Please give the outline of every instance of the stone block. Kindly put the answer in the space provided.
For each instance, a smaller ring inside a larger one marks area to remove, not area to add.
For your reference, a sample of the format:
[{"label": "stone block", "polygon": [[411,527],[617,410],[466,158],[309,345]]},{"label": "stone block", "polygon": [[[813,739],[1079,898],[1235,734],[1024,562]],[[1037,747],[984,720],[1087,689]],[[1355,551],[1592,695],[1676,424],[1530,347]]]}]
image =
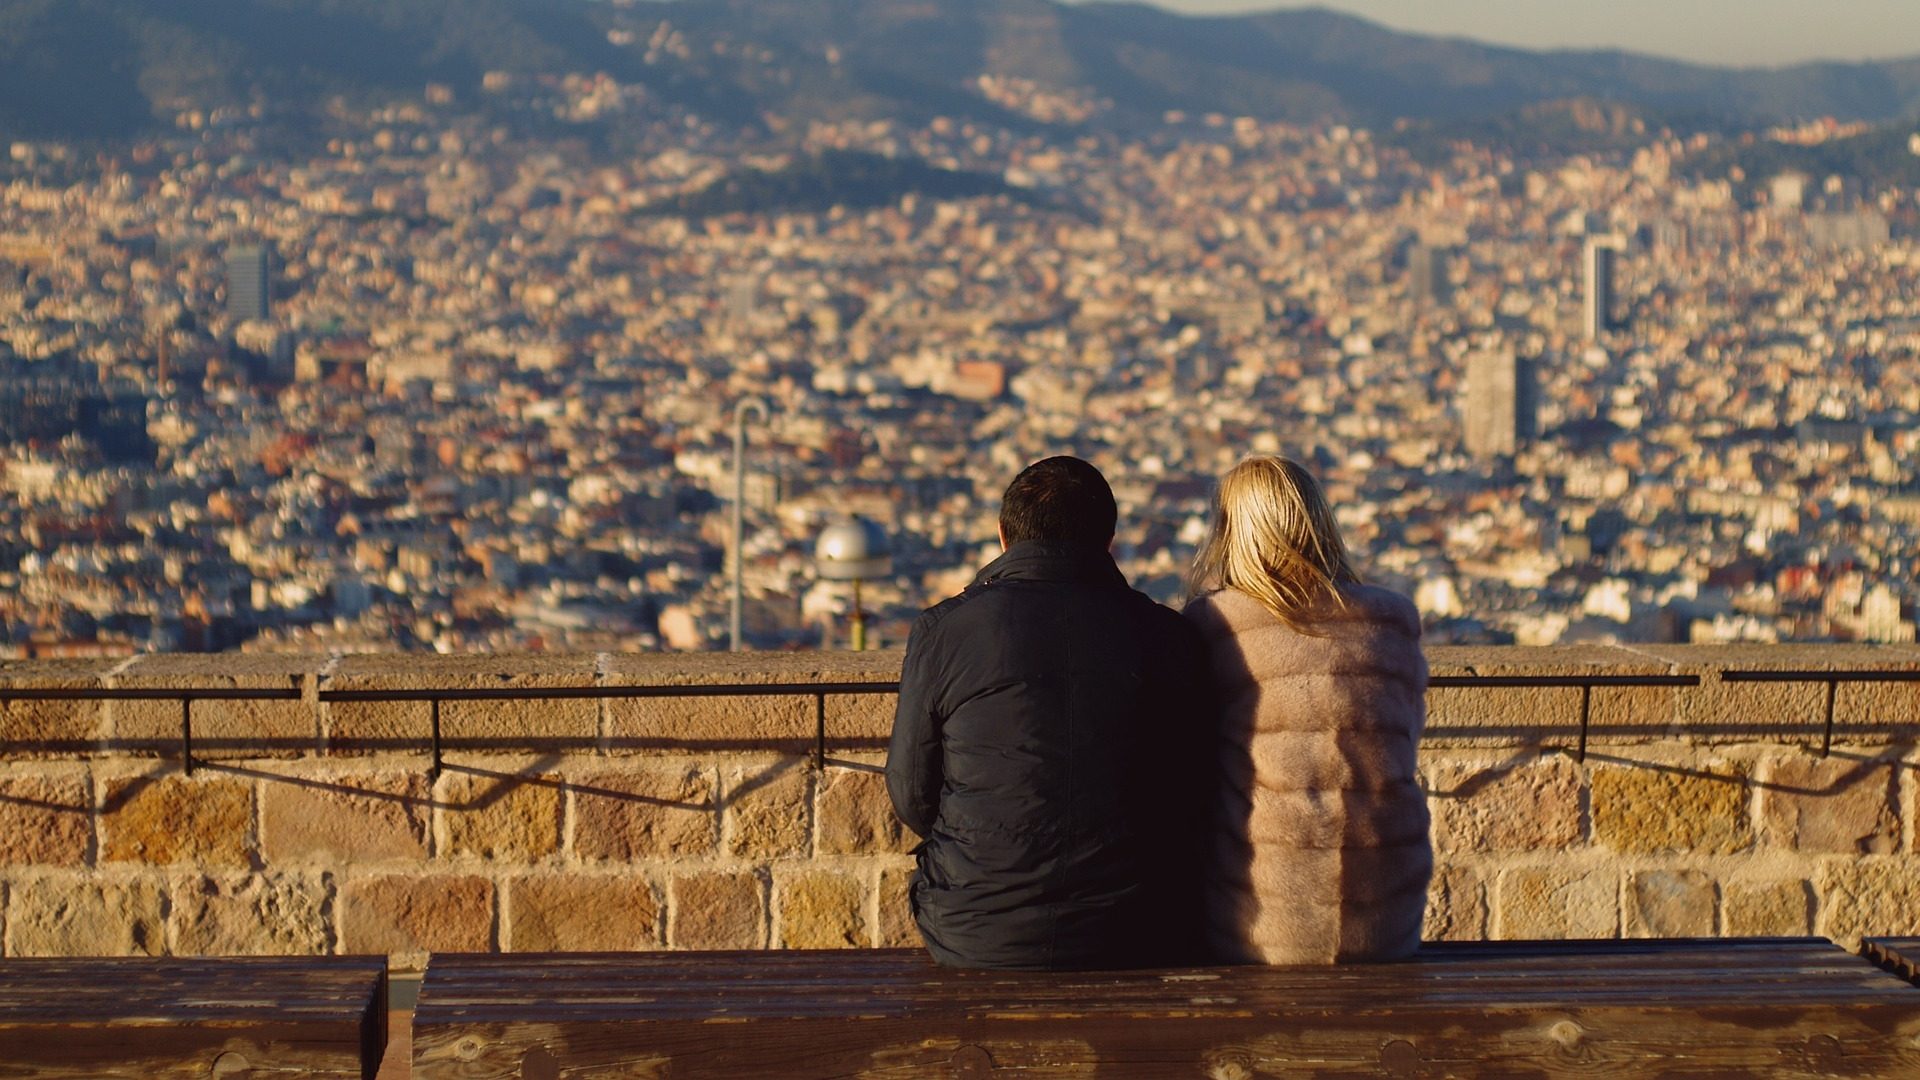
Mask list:
[{"label": "stone block", "polygon": [[507,951],[526,952],[632,951],[659,948],[665,919],[652,884],[638,875],[585,876],[575,873],[532,876],[513,880],[507,884],[504,919],[504,947]]},{"label": "stone block", "polygon": [[[98,750],[105,735],[106,706],[98,700],[11,700],[0,698],[0,744],[6,745],[8,758],[62,758]],[[117,659],[41,661],[0,661],[0,690],[98,690],[106,688],[109,673],[125,661]]]},{"label": "stone block", "polygon": [[1849,946],[1863,936],[1920,936],[1920,858],[1909,856],[1865,856],[1855,859],[1838,859],[1821,864],[1813,879],[1818,899],[1818,932]]},{"label": "stone block", "polygon": [[1890,854],[1897,848],[1901,831],[1897,813],[1899,793],[1897,765],[1887,762],[1836,756],[1824,759],[1798,754],[1772,756],[1761,767],[1757,784],[1763,840],[1769,844],[1800,851],[1849,854]]},{"label": "stone block", "polygon": [[827,695],[825,699],[827,737],[830,744],[844,746],[850,743],[859,746],[869,745],[884,746],[891,734],[898,696],[895,692]]},{"label": "stone block", "polygon": [[829,767],[821,776],[817,799],[818,819],[817,850],[822,854],[874,854],[907,852],[917,842],[902,826],[894,812],[883,773],[843,767]]},{"label": "stone block", "polygon": [[174,892],[172,914],[174,953],[193,956],[262,955],[317,955],[329,952],[331,883],[325,874],[252,874],[194,877],[178,884]]},{"label": "stone block", "polygon": [[[384,690],[517,691],[595,686],[595,657],[590,654],[491,654],[434,658],[430,665],[408,656],[378,655],[345,658],[325,681],[325,690],[380,691]],[[442,747],[448,750],[516,751],[589,748],[599,745],[600,702],[593,698],[540,699],[507,697],[500,700],[446,700],[441,703]],[[329,745],[345,749],[426,749],[431,730],[431,703],[333,702],[328,705]]]},{"label": "stone block", "polygon": [[1731,937],[1762,936],[1802,936],[1812,933],[1812,895],[1808,882],[1796,879],[1755,882],[1729,881],[1723,885],[1722,916],[1724,935]]},{"label": "stone block", "polygon": [[1904,850],[1911,854],[1920,854],[1920,747],[1909,747],[1904,756],[1899,771],[1902,778],[1903,796]]},{"label": "stone block", "polygon": [[[1582,692],[1579,686],[1441,687],[1428,690],[1428,728],[1422,744],[1435,748],[1516,746],[1576,748],[1579,736]],[[1427,649],[1432,677],[1565,677],[1671,674],[1670,664],[1614,645],[1574,645],[1529,648],[1441,646]],[[1589,690],[1588,715],[1591,742],[1644,742],[1666,736],[1674,721],[1674,689],[1670,687],[1600,687]]]},{"label": "stone block", "polygon": [[1578,690],[1561,688],[1486,689],[1475,687],[1434,687],[1427,690],[1427,727],[1421,743],[1426,748],[1512,747],[1543,748],[1571,747],[1577,742]]},{"label": "stone block", "polygon": [[894,648],[855,652],[843,650],[813,650],[797,653],[740,652],[652,653],[610,653],[599,656],[599,667],[610,684],[645,685],[746,685],[755,683],[804,684],[859,682],[891,683],[898,680],[905,650]]},{"label": "stone block", "polygon": [[[294,700],[198,700],[191,707],[194,757],[202,760],[223,760],[299,756],[320,749],[317,676],[331,658],[322,655],[166,654],[141,657],[109,680],[114,688],[133,689],[255,690],[298,691],[301,697]],[[112,704],[112,739],[117,747],[170,751],[180,744],[183,711],[178,701],[119,701]]]},{"label": "stone block", "polygon": [[100,812],[101,859],[106,862],[135,862],[157,864],[188,862],[214,866],[250,867],[254,853],[252,789],[244,782],[200,774],[192,778],[176,775],[123,777],[106,781]]},{"label": "stone block", "polygon": [[1748,812],[1748,778],[1744,768],[1735,764],[1720,764],[1697,769],[1651,765],[1598,768],[1591,781],[1591,808],[1594,842],[1620,853],[1676,852],[1694,854],[1728,854],[1749,848],[1754,836]]},{"label": "stone block", "polygon": [[161,881],[146,879],[103,881],[74,874],[38,879],[28,885],[16,882],[10,889],[7,925],[7,951],[10,956],[160,956],[166,952],[165,924],[166,891]]},{"label": "stone block", "polygon": [[629,861],[652,857],[691,858],[711,855],[717,847],[719,831],[715,776],[710,768],[699,764],[637,764],[622,770],[578,774],[567,781],[573,803],[572,853],[588,860]]},{"label": "stone block", "polygon": [[1678,698],[1678,735],[1697,744],[1749,743],[1759,741],[1801,741],[1817,746],[1824,724],[1824,684],[1799,682],[1742,682],[1723,679],[1725,671],[1826,670],[1832,661],[1814,648],[1735,644],[1731,645],[1636,645],[1635,651],[1669,661],[1677,672],[1699,676],[1701,685],[1683,691]]},{"label": "stone block", "polygon": [[261,787],[261,850],[269,865],[315,864],[329,867],[386,861],[420,861],[428,856],[427,838],[430,815],[430,795],[426,777],[418,773],[360,772],[266,777]]},{"label": "stone block", "polygon": [[397,967],[418,969],[428,952],[489,952],[494,948],[494,884],[480,876],[395,874],[358,876],[349,874],[340,885],[339,951],[345,954],[389,954]]},{"label": "stone block", "polygon": [[811,774],[799,760],[788,759],[764,765],[732,768],[724,776],[722,799],[725,846],[730,855],[759,859],[807,855],[811,826]]},{"label": "stone block", "polygon": [[[615,752],[642,752],[652,750],[776,750],[793,753],[810,752],[814,741],[817,711],[824,707],[815,695],[802,691],[721,696],[615,698],[607,701],[608,747]],[[603,686],[742,687],[764,684],[800,685],[825,682],[897,680],[898,654],[808,653],[803,662],[770,664],[763,654],[712,653],[692,655],[612,654],[603,659]]]},{"label": "stone block", "polygon": [[727,949],[757,949],[767,947],[765,884],[758,873],[751,871],[713,871],[675,875],[670,886],[669,944],[674,948],[704,950]]},{"label": "stone block", "polygon": [[1613,938],[1619,933],[1618,882],[1614,870],[1556,865],[1512,868],[1502,873],[1498,885],[1498,937],[1504,940]]},{"label": "stone block", "polygon": [[1442,763],[1431,767],[1428,778],[1435,848],[1443,853],[1560,850],[1580,843],[1582,831],[1582,778],[1580,768],[1568,758],[1554,756],[1516,765],[1496,764]]},{"label": "stone block", "polygon": [[882,869],[879,882],[877,938],[875,945],[882,948],[905,947],[920,947],[923,942],[911,909],[909,889],[914,868],[909,866]]},{"label": "stone block", "polygon": [[1625,932],[1628,937],[1649,938],[1704,937],[1713,935],[1716,921],[1716,892],[1714,879],[1703,871],[1688,869],[1658,869],[1629,873],[1625,895]]},{"label": "stone block", "polygon": [[1443,864],[1437,867],[1428,891],[1428,902],[1423,921],[1422,939],[1432,941],[1443,940],[1462,941],[1485,940],[1488,936],[1488,908],[1485,882],[1478,870],[1464,866]]},{"label": "stone block", "polygon": [[[371,702],[323,701],[321,711],[326,748],[329,754],[409,753],[418,755],[424,763],[430,758],[432,725],[431,704],[425,701]],[[349,657],[341,661],[341,668],[321,680],[321,691],[396,691],[421,689],[418,679],[396,674],[356,673],[353,669],[359,658]]]},{"label": "stone block", "polygon": [[[1836,684],[1834,706],[1834,740],[1836,745],[1873,746],[1891,744],[1910,744],[1920,737],[1920,681],[1844,682]],[[1810,650],[1837,670],[1906,673],[1920,671],[1920,648],[1910,644],[1901,646],[1857,645],[1796,646],[1796,651]]]},{"label": "stone block", "polygon": [[449,857],[473,857],[495,860],[534,861],[552,855],[559,850],[562,800],[560,782],[553,776],[484,771],[465,767],[442,774],[437,800],[444,824],[442,853]]},{"label": "stone block", "polygon": [[826,870],[806,870],[779,878],[779,946],[785,948],[852,948],[866,946],[871,933],[866,914],[866,890],[862,881],[848,874]]},{"label": "stone block", "polygon": [[[549,740],[569,748],[598,746],[601,702],[594,698],[532,698],[518,700],[445,702],[442,707],[442,735],[449,745],[513,751],[528,750],[530,741]],[[589,655],[539,655],[531,656],[475,656],[459,670],[434,669],[434,687],[527,691],[544,689],[593,687],[597,681],[593,657]]]},{"label": "stone block", "polygon": [[44,775],[19,775],[0,777],[0,865],[37,866],[75,866],[87,862],[93,842],[93,810],[85,775],[65,770]]},{"label": "stone block", "polygon": [[1869,746],[1912,742],[1920,738],[1920,680],[1876,683],[1860,682],[1839,683],[1836,689],[1834,742],[1838,744]]},{"label": "stone block", "polygon": [[814,744],[815,702],[804,695],[770,695],[616,698],[608,700],[608,748],[614,752],[643,752],[665,750],[677,752],[778,750],[790,753],[810,752]]}]

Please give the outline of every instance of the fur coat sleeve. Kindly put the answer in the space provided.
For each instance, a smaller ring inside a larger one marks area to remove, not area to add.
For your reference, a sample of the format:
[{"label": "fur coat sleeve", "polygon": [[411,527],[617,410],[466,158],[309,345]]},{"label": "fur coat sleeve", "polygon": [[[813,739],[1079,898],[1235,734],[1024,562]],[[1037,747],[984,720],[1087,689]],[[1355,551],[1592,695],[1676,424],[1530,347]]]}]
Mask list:
[{"label": "fur coat sleeve", "polygon": [[1416,748],[1424,723],[1427,668],[1419,643],[1419,615],[1407,598],[1383,588],[1353,585],[1342,608],[1330,607],[1307,634],[1291,629],[1254,598],[1229,589],[1196,599],[1186,610],[1205,637],[1223,718],[1218,748],[1222,777],[1208,898],[1210,942],[1225,960],[1279,964],[1388,960],[1406,957],[1418,947],[1432,862],[1427,803],[1415,776]]}]

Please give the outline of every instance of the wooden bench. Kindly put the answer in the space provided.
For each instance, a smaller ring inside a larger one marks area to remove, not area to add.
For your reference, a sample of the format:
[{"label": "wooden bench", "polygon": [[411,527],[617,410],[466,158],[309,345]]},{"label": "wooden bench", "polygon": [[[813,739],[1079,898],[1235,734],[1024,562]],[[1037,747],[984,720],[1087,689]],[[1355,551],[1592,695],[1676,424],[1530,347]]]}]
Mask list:
[{"label": "wooden bench", "polygon": [[385,957],[8,959],[0,962],[0,1077],[93,1078],[320,1077],[373,1080],[387,1041],[387,978]]},{"label": "wooden bench", "polygon": [[1864,939],[1862,953],[1884,968],[1920,986],[1920,937],[1883,937]]},{"label": "wooden bench", "polygon": [[1000,1071],[1029,1077],[1482,1076],[1730,1077],[1920,1077],[1920,990],[1823,939],[1723,940],[1436,944],[1405,964],[1303,968],[1236,967],[1147,972],[1040,974],[942,970],[914,951],[509,955],[436,955],[430,960],[412,1023],[415,1080],[551,1080],[558,1077],[968,1077]]}]

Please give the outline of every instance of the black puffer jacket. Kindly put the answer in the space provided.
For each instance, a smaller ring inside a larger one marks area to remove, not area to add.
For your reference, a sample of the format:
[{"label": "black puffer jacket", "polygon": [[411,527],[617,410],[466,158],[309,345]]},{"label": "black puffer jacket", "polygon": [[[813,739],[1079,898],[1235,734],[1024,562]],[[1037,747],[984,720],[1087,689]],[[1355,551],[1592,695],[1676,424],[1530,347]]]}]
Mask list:
[{"label": "black puffer jacket", "polygon": [[1201,641],[1186,620],[1131,588],[1105,552],[1028,542],[1015,545],[983,570],[967,590],[923,613],[910,634],[887,768],[891,800],[905,824],[922,837],[910,900],[925,941],[937,961],[956,966],[1045,969],[1077,969],[1181,963],[1197,959],[1210,741],[1214,719]]}]

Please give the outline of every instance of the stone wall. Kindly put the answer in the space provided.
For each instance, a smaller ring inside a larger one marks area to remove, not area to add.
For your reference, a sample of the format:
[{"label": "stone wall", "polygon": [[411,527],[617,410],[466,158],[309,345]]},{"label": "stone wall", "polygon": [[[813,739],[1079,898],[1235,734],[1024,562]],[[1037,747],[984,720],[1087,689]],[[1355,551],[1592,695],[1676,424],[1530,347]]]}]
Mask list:
[{"label": "stone wall", "polygon": [[[447,700],[440,706],[445,768],[430,779],[431,703],[328,700],[338,693],[892,681],[898,653],[659,656],[342,657],[162,656],[123,661],[0,664],[0,690],[297,689],[296,701],[201,701],[192,706],[195,770],[186,776],[179,760],[180,704],[170,701],[0,701],[0,943],[5,955],[384,952],[411,968],[429,951],[880,946],[916,942],[903,902],[911,841],[892,820],[880,771],[892,697],[849,693],[539,700]],[[1824,682],[1738,683],[1726,674],[1757,670],[1920,671],[1920,649],[1889,647],[1430,649],[1435,676],[1697,675],[1698,687],[1436,687],[1421,771],[1432,800],[1438,861],[1427,925],[1433,938],[1920,933],[1919,682],[1836,683],[1829,754]],[[830,744],[824,769],[811,759],[816,716],[824,717]],[[1578,760],[1584,692],[1588,744]]]}]

